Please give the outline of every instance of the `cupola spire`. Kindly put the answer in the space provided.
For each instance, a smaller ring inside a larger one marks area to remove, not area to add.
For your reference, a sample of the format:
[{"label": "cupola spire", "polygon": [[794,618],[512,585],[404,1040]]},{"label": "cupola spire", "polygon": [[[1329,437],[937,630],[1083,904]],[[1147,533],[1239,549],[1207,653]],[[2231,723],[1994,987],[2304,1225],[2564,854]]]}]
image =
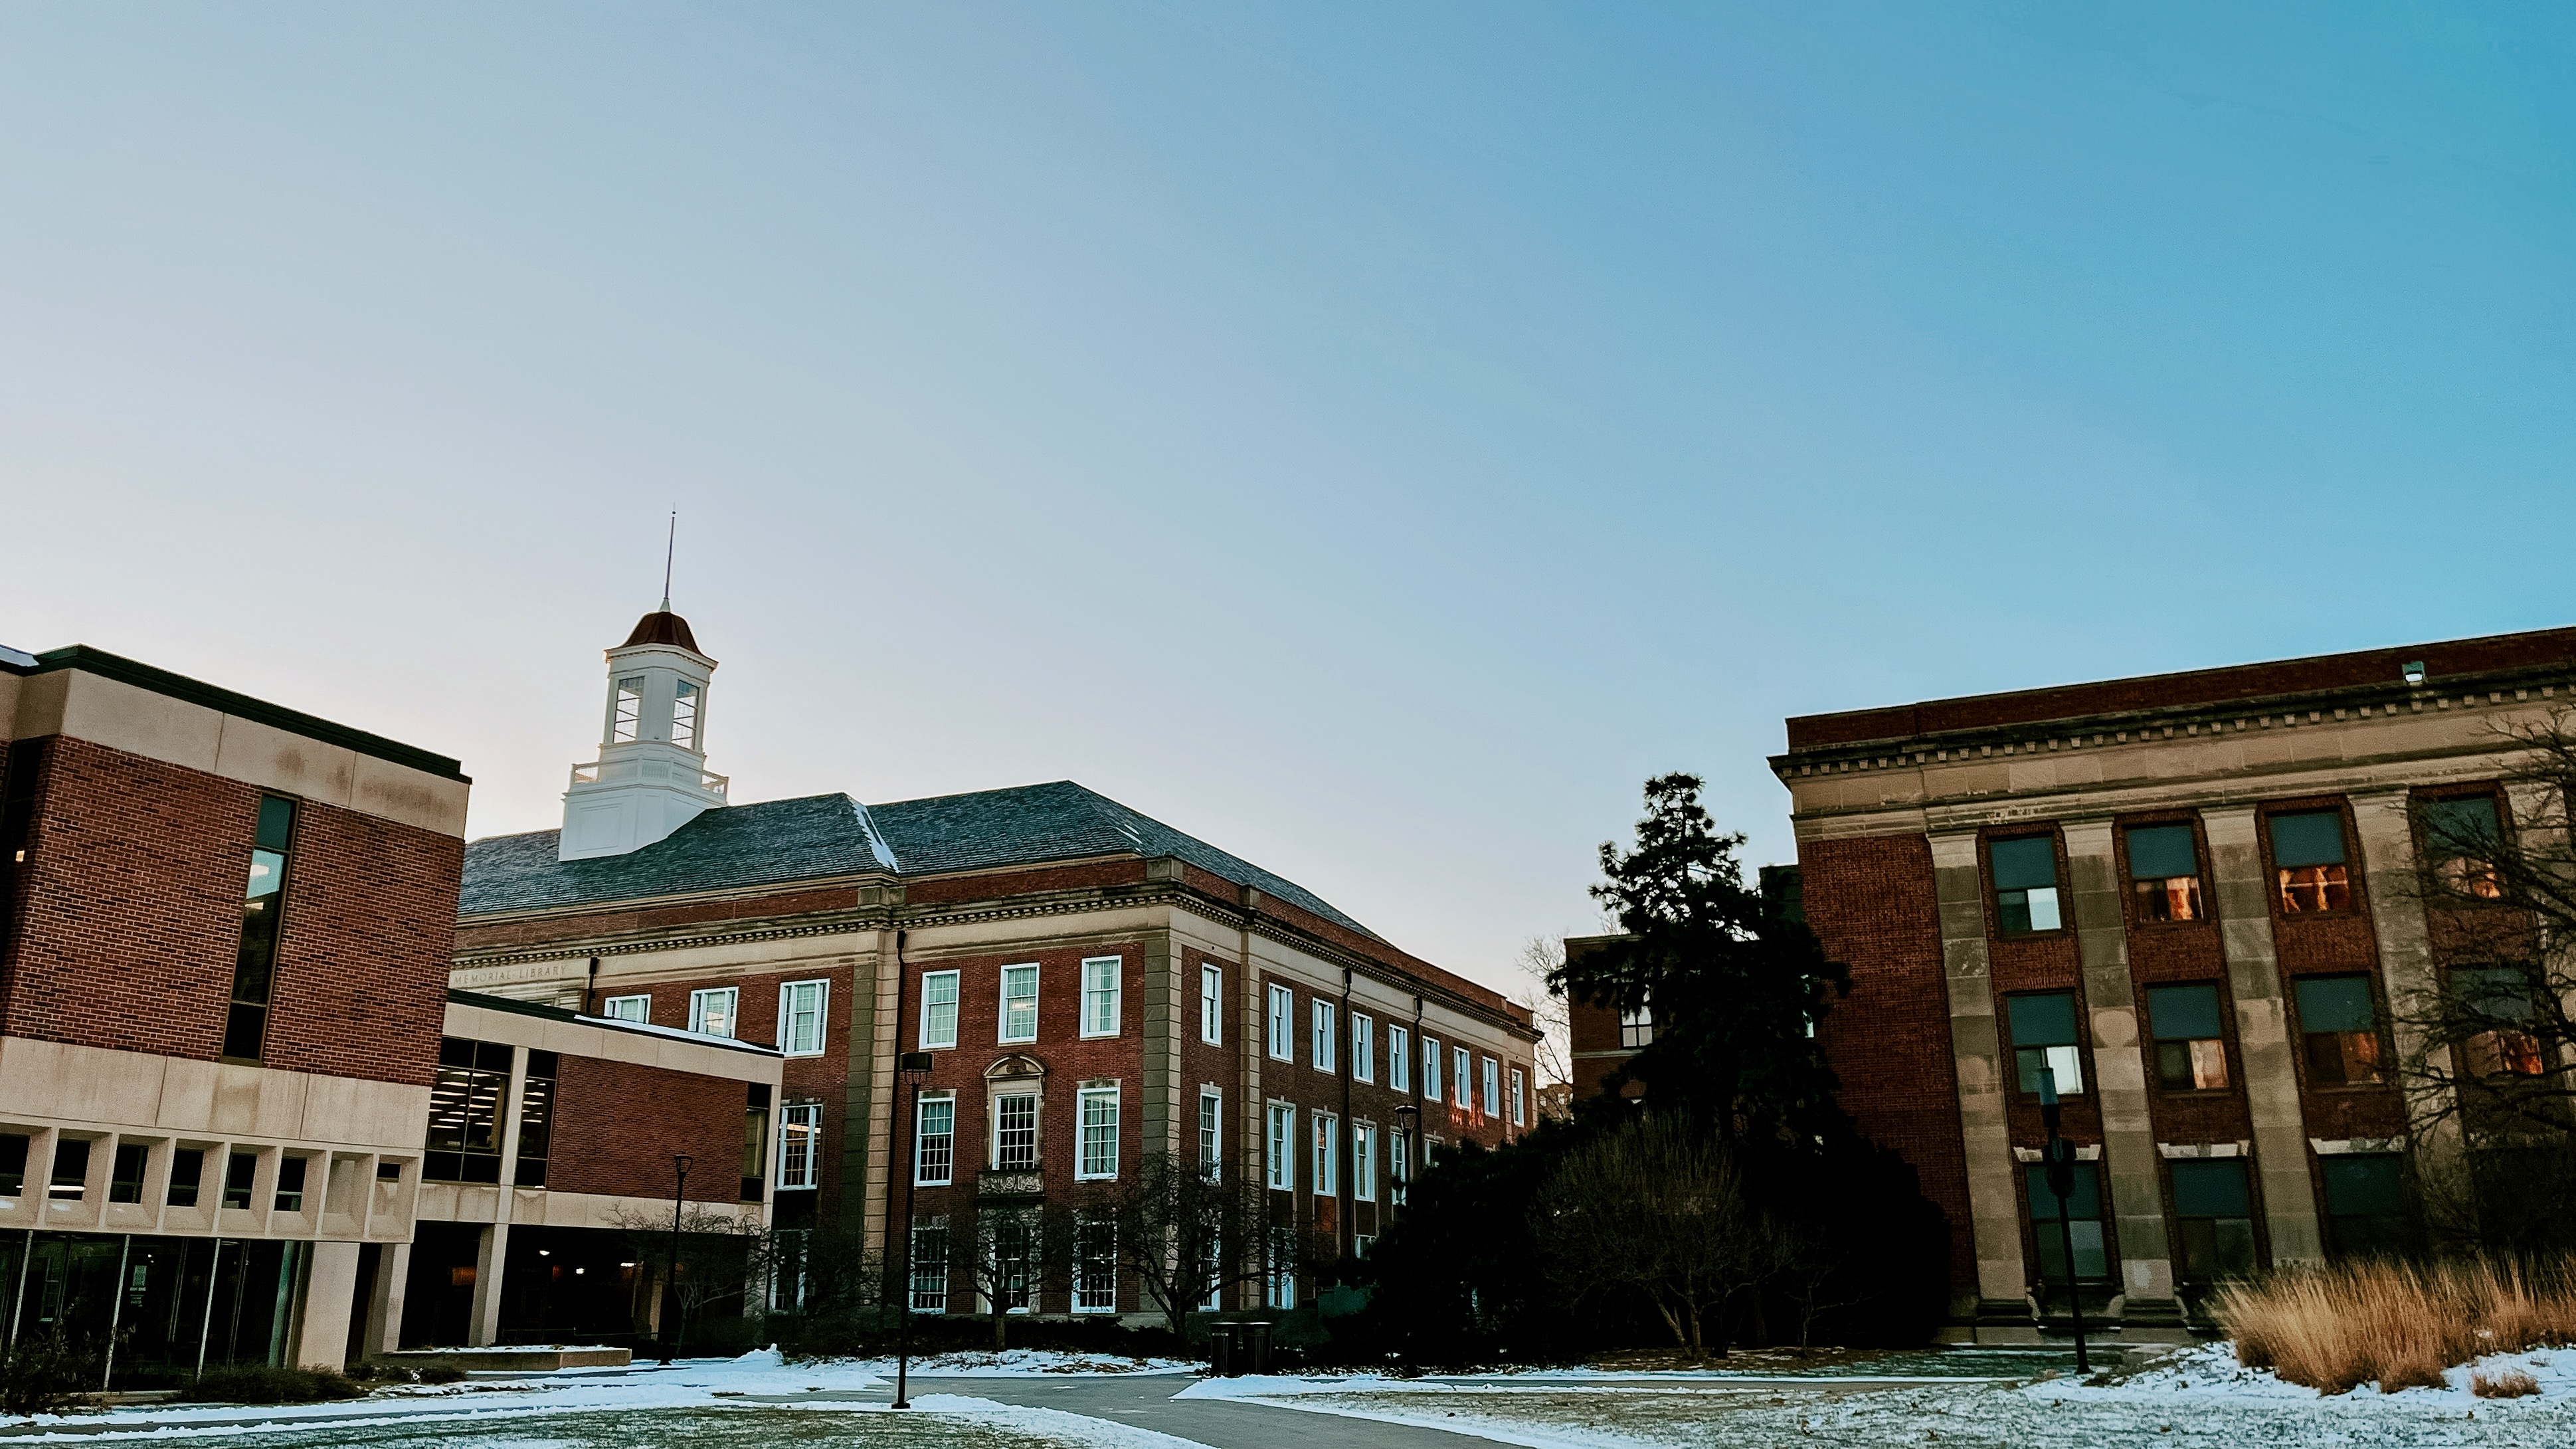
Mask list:
[{"label": "cupola spire", "polygon": [[557,855],[561,861],[624,854],[664,839],[701,812],[727,804],[728,779],[705,769],[706,703],[716,660],[700,652],[689,624],[668,608],[670,555],[667,551],[664,607],[640,618],[624,644],[606,651],[608,686],[596,761],[572,767]]}]

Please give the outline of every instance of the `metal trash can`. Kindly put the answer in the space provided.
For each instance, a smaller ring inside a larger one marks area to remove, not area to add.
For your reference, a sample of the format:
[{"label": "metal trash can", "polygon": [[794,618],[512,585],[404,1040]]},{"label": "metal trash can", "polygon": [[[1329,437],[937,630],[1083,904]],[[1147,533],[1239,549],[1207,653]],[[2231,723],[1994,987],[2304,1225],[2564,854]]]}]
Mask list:
[{"label": "metal trash can", "polygon": [[1247,1321],[1238,1326],[1243,1339],[1242,1372],[1258,1376],[1270,1373],[1270,1352],[1273,1325],[1266,1321]]},{"label": "metal trash can", "polygon": [[1236,1324],[1220,1322],[1209,1324],[1210,1377],[1230,1377],[1236,1374],[1235,1362]]}]

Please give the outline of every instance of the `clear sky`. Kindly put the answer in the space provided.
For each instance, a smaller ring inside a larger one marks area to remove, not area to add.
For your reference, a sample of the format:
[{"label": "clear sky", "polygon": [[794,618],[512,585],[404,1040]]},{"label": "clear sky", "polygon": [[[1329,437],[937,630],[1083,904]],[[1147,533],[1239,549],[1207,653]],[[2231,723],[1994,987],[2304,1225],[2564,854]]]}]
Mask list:
[{"label": "clear sky", "polygon": [[1764,768],[1787,714],[2575,622],[2566,582],[2576,488],[2576,12],[2562,5],[1286,4],[93,5],[17,3],[0,25],[0,643],[96,645],[462,757],[478,835],[552,826],[567,765],[590,756],[607,647],[657,598],[665,510],[682,511],[676,604],[719,660],[707,738],[739,801],[843,790],[874,801],[1071,777],[1300,880],[1409,948],[1497,982],[1525,937],[1591,929],[1592,848],[1630,823],[1645,774],[1694,769],[1758,861],[1789,857],[1784,794]]}]

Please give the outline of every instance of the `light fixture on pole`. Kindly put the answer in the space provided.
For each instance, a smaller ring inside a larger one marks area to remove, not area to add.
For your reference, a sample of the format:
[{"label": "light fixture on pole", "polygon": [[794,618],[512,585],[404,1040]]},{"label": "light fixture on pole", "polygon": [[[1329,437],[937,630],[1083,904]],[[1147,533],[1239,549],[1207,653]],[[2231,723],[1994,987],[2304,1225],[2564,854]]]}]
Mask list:
[{"label": "light fixture on pole", "polygon": [[900,1302],[898,1378],[892,1409],[908,1409],[908,1370],[912,1314],[912,1210],[918,1123],[918,1096],[922,1081],[930,1074],[935,1060],[928,1051],[899,1054],[896,1067],[907,1088],[905,1128],[907,1147],[899,1160],[903,1194],[900,1264],[896,1286]]},{"label": "light fixture on pole", "polygon": [[2043,1066],[2037,1071],[2041,1110],[2045,1132],[2045,1177],[2058,1203],[2062,1255],[2066,1266],[2069,1305],[2075,1342],[2077,1373],[2090,1374],[2071,1228],[2070,1201],[2075,1162],[2074,1147],[2060,1133],[2061,1106],[2053,1067]]},{"label": "light fixture on pole", "polygon": [[686,1173],[693,1159],[688,1154],[675,1154],[673,1158],[675,1169],[674,1209],[669,1266],[665,1286],[664,1316],[660,1360],[661,1366],[669,1366],[673,1362],[680,1306],[677,1282],[680,1260],[682,1214]]}]

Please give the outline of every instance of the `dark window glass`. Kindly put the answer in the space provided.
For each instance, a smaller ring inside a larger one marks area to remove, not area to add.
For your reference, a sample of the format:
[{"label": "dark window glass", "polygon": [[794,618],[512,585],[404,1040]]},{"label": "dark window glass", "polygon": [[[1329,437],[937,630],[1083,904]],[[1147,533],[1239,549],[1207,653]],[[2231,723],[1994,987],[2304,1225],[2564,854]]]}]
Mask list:
[{"label": "dark window glass", "polygon": [[2205,918],[2192,828],[2185,824],[2132,827],[2126,833],[2132,885],[2142,919],[2157,921],[2199,920]]},{"label": "dark window glass", "polygon": [[199,1201],[204,1167],[203,1149],[180,1148],[173,1150],[171,1176],[166,1195],[166,1204],[175,1207],[195,1207]]},{"label": "dark window glass", "polygon": [[92,1144],[87,1140],[78,1140],[58,1137],[49,1184],[48,1197],[55,1200],[77,1201],[84,1198]]},{"label": "dark window glass", "polygon": [[550,1148],[551,1122],[559,1060],[557,1053],[531,1050],[521,1098],[518,1149],[514,1182],[522,1187],[543,1187],[546,1183],[546,1169]]},{"label": "dark window glass", "polygon": [[766,1149],[769,1136],[769,1090],[766,1084],[749,1084],[747,1107],[744,1119],[739,1197],[743,1201],[758,1201],[764,1197],[766,1176]]},{"label": "dark window glass", "polygon": [[2213,983],[2149,987],[2147,995],[2160,1085],[2169,1090],[2215,1090],[2229,1085],[2218,989]]},{"label": "dark window glass", "polygon": [[144,1144],[119,1144],[113,1160],[108,1199],[112,1203],[139,1204],[143,1199],[143,1186],[149,1159],[149,1146]]},{"label": "dark window glass", "polygon": [[2534,1014],[2534,991],[2541,985],[2518,967],[2491,967],[2454,970],[2450,981],[2462,1024],[2484,1026],[2461,1041],[2468,1071],[2483,1077],[2541,1075],[2548,1069],[2538,1037],[2526,1028]]},{"label": "dark window glass", "polygon": [[2405,1249],[2404,1214],[2400,1160],[2395,1154],[2345,1154],[2321,1158],[2332,1244],[2339,1255],[2353,1256],[2401,1253]]},{"label": "dark window glass", "polygon": [[[492,1183],[500,1182],[500,1123],[508,1082],[509,1047],[449,1037],[441,1040],[440,1065],[434,1080],[422,1175],[429,1180]],[[499,1066],[483,1065],[498,1060]]]},{"label": "dark window glass", "polygon": [[2061,925],[2054,841],[2045,835],[1992,841],[1989,850],[2001,928],[2005,934],[2022,934],[2059,929]]},{"label": "dark window glass", "polygon": [[222,1208],[248,1210],[251,1206],[257,1163],[256,1154],[248,1152],[233,1152],[227,1163],[221,1202]]},{"label": "dark window glass", "polygon": [[2255,1238],[2244,1162],[2240,1159],[2176,1160],[2171,1165],[2177,1218],[2180,1224],[2183,1253],[2182,1276],[2197,1281],[2249,1276],[2257,1269]]},{"label": "dark window glass", "polygon": [[2457,894],[2483,899],[2496,899],[2502,892],[2492,864],[2497,857],[2501,834],[2497,803],[2491,795],[2428,801],[2419,806],[2427,856],[2440,883]]},{"label": "dark window glass", "polygon": [[306,1179],[309,1158],[297,1156],[281,1156],[274,1202],[275,1209],[280,1212],[301,1213],[304,1207]]},{"label": "dark window glass", "polygon": [[2062,1096],[2079,1095],[2086,1089],[2077,1035],[2075,998],[2069,993],[2015,995],[2006,998],[2008,1022],[2022,1092],[2038,1093],[2042,1067],[2054,1070],[2057,1091]]},{"label": "dark window glass", "polygon": [[16,1197],[23,1194],[29,1138],[20,1134],[0,1134],[0,1197]]},{"label": "dark window glass", "polygon": [[2304,978],[2296,982],[2296,998],[2310,1083],[2317,1086],[2365,1085],[2384,1080],[2370,979],[2366,975]]},{"label": "dark window glass", "polygon": [[242,928],[222,1055],[257,1060],[262,1054],[282,922],[284,889],[295,813],[295,802],[273,796],[262,799],[242,910]]},{"label": "dark window glass", "polygon": [[2349,886],[2341,813],[2332,810],[2273,815],[2268,818],[2281,907],[2287,913],[2309,914],[2350,908]]},{"label": "dark window glass", "polygon": [[[2074,1163],[2064,1214],[2073,1242],[2076,1276],[2083,1281],[2101,1281],[2111,1276],[2102,1216],[2097,1163]],[[2045,1164],[2031,1164],[2026,1169],[2031,1217],[2043,1275],[2049,1282],[2064,1283],[2067,1277],[2065,1238],[2059,1229],[2060,1201],[2048,1183]]]}]

